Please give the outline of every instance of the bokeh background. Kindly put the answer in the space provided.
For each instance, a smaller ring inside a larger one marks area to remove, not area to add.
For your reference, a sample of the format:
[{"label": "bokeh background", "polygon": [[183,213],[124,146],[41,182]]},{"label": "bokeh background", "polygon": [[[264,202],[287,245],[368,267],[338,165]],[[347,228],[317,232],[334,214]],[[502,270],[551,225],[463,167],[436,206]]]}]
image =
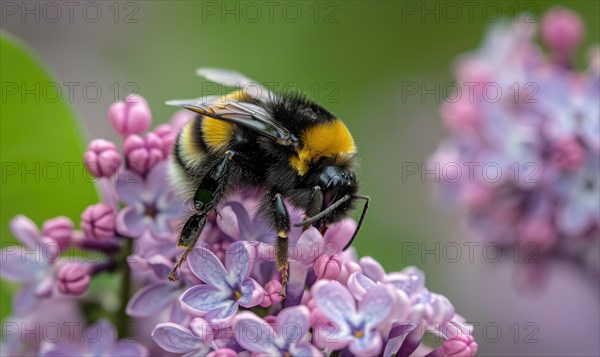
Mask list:
[{"label": "bokeh background", "polygon": [[[428,288],[447,296],[462,316],[475,325],[475,337],[480,346],[480,355],[600,355],[600,308],[598,282],[591,282],[576,269],[560,262],[551,265],[549,277],[541,289],[522,292],[513,282],[518,274],[513,255],[492,263],[473,233],[464,227],[458,210],[441,208],[435,203],[433,176],[405,175],[406,163],[424,163],[445,135],[438,112],[448,84],[452,83],[452,65],[457,56],[478,47],[487,28],[502,19],[512,22],[520,11],[530,11],[534,22],[547,9],[560,4],[578,12],[583,17],[587,31],[575,64],[583,69],[586,48],[600,41],[600,3],[596,1],[540,1],[460,2],[326,1],[267,2],[175,1],[70,2],[76,4],[3,1],[1,11],[2,36],[15,36],[27,44],[63,88],[62,101],[71,106],[80,125],[80,143],[65,147],[62,135],[52,132],[53,123],[64,120],[60,114],[71,111],[61,103],[46,103],[52,114],[15,120],[15,112],[2,111],[2,163],[13,162],[25,151],[32,157],[43,154],[47,162],[78,158],[87,139],[102,138],[118,141],[107,125],[108,105],[133,91],[146,97],[152,109],[155,124],[167,121],[174,110],[163,104],[166,100],[214,94],[215,88],[193,74],[198,66],[233,68],[275,89],[298,88],[343,119],[353,134],[360,151],[362,191],[373,199],[365,226],[356,244],[359,255],[374,255],[390,272],[414,264],[426,272]],[[1,244],[14,243],[6,224],[16,213],[26,214],[39,223],[61,213],[79,222],[78,212],[97,200],[90,182],[83,179],[35,182],[34,174],[17,181],[2,175]],[[2,281],[2,318],[9,314],[12,287]],[[8,80],[12,67],[2,65],[3,84]],[[23,200],[18,192],[36,190]]]}]

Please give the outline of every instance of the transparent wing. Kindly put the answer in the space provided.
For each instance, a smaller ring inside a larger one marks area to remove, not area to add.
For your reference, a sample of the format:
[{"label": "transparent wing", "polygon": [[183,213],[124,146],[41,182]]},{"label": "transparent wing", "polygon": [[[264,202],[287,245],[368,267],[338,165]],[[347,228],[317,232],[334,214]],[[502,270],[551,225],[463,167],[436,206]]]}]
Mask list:
[{"label": "transparent wing", "polygon": [[242,89],[250,96],[264,102],[273,96],[274,94],[266,88],[255,81],[236,71],[227,69],[204,67],[196,69],[196,74],[212,82],[218,83],[227,87],[237,87]]},{"label": "transparent wing", "polygon": [[196,99],[168,101],[166,104],[185,108],[208,117],[233,123],[252,130],[263,136],[270,138],[279,144],[287,146],[295,144],[295,141],[288,129],[273,120],[270,115],[263,107],[250,103],[233,100],[229,100],[223,101],[221,97],[212,96]]}]

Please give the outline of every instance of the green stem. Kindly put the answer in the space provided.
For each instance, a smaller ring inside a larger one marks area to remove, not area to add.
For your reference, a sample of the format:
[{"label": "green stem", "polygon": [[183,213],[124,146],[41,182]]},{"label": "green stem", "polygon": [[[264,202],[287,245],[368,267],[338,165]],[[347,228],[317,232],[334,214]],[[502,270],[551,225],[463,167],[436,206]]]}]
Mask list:
[{"label": "green stem", "polygon": [[119,263],[122,273],[122,277],[120,287],[120,296],[121,306],[117,318],[117,328],[119,339],[125,338],[129,336],[129,323],[130,325],[129,317],[125,311],[127,304],[131,297],[131,291],[130,287],[131,283],[131,271],[126,258],[133,253],[133,239],[129,238],[125,238],[125,244],[124,249],[119,258]]}]

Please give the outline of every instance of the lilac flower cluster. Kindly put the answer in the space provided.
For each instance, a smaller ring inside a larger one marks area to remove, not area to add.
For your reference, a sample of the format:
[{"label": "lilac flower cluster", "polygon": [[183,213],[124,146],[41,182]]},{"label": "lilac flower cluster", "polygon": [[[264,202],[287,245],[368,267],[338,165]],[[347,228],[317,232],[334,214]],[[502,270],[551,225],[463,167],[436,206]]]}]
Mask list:
[{"label": "lilac flower cluster", "polygon": [[591,48],[588,68],[584,71],[574,70],[572,61],[578,44],[583,36],[583,25],[578,15],[566,9],[556,8],[548,12],[541,23],[541,38],[548,49],[547,55],[535,42],[535,24],[522,22],[499,24],[491,28],[481,48],[460,58],[456,70],[457,82],[463,84],[463,93],[468,93],[465,83],[477,88],[493,88],[504,95],[485,96],[485,91],[475,90],[473,96],[461,95],[441,106],[441,114],[451,134],[431,158],[431,164],[477,166],[472,175],[441,175],[441,198],[459,204],[466,208],[469,223],[488,241],[537,253],[536,258],[542,261],[551,256],[567,257],[586,267],[597,276],[600,271],[598,256],[600,232],[600,56],[600,47]]},{"label": "lilac flower cluster", "polygon": [[[256,215],[256,207],[263,192],[258,188],[241,187],[210,214],[198,244],[178,271],[178,281],[170,282],[167,277],[182,250],[175,247],[185,207],[174,194],[167,180],[166,163],[176,135],[192,114],[179,111],[171,121],[149,132],[151,113],[144,98],[132,94],[125,101],[113,104],[109,112],[110,124],[123,138],[122,153],[115,144],[105,140],[92,140],[84,156],[85,167],[97,178],[103,201],[85,208],[78,230],[69,218],[60,217],[44,222],[41,232],[32,221],[23,216],[15,217],[11,226],[13,233],[24,245],[2,249],[2,277],[23,285],[14,298],[14,313],[4,323],[11,326],[2,342],[2,355],[89,356],[111,355],[133,356],[180,354],[188,356],[283,355],[295,356],[346,355],[388,355],[408,356],[414,353],[435,356],[472,356],[478,351],[469,326],[445,297],[425,289],[423,272],[413,267],[387,274],[377,261],[369,257],[357,259],[353,248],[343,251],[357,225],[350,219],[331,226],[324,233],[314,228],[292,228],[289,237],[290,272],[286,299],[282,301],[280,276],[275,265],[274,242],[277,235]],[[430,348],[421,343],[426,331],[443,341],[438,348]],[[304,220],[304,214],[288,203],[292,224]],[[30,326],[59,326],[60,334],[48,336],[44,327],[33,333]],[[109,285],[107,278],[113,276],[120,286]],[[116,325],[103,318],[97,321],[99,311]]]}]

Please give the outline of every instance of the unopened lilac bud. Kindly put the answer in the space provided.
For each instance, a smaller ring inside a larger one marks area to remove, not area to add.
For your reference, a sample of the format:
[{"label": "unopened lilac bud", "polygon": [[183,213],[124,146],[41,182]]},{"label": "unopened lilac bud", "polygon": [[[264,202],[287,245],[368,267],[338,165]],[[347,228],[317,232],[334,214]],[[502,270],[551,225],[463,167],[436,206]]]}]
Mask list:
[{"label": "unopened lilac bud", "polygon": [[49,220],[44,223],[42,229],[42,235],[51,239],[55,241],[59,246],[61,251],[68,247],[73,231],[73,225],[72,221],[68,217],[60,216]]},{"label": "unopened lilac bud", "polygon": [[319,279],[323,279],[336,280],[340,275],[342,268],[342,262],[339,255],[335,254],[331,256],[327,255],[322,255],[317,258],[314,265],[314,269],[316,274]]},{"label": "unopened lilac bud", "polygon": [[173,130],[172,126],[169,124],[161,124],[152,132],[160,138],[161,138],[163,144],[162,146],[163,156],[166,158],[171,153],[174,142],[177,136],[177,132]]},{"label": "unopened lilac bud", "polygon": [[84,155],[84,163],[89,172],[93,174],[96,177],[111,177],[118,169],[121,163],[121,158],[115,146],[112,142],[102,139],[97,139],[92,141]]},{"label": "unopened lilac bud", "polygon": [[443,348],[445,355],[449,357],[468,356],[474,356],[477,352],[478,348],[478,344],[474,340],[473,336],[466,334],[460,334],[452,339],[446,340],[443,344]]},{"label": "unopened lilac bud", "polygon": [[124,143],[124,152],[128,168],[142,175],[146,174],[152,167],[164,158],[163,149],[163,141],[155,133],[149,133],[143,138],[137,135],[132,135],[128,136]]},{"label": "unopened lilac bud", "polygon": [[57,282],[59,291],[68,295],[82,295],[87,289],[91,280],[89,267],[79,263],[68,263],[60,268],[57,275]]},{"label": "unopened lilac bud", "polygon": [[562,8],[557,8],[548,12],[543,19],[542,28],[542,37],[549,47],[557,54],[565,56],[569,56],[582,39],[583,33],[583,25],[579,15],[569,10]]},{"label": "unopened lilac bud", "polygon": [[263,307],[268,307],[275,304],[279,303],[281,300],[281,296],[280,294],[282,286],[280,282],[276,280],[272,280],[266,284],[265,289],[265,294],[263,299],[260,305]]},{"label": "unopened lilac bud", "polygon": [[141,134],[149,128],[152,118],[150,109],[145,99],[140,96],[131,94],[125,100],[112,104],[109,110],[109,120],[111,125],[115,131],[124,137],[134,134]]},{"label": "unopened lilac bud", "polygon": [[109,206],[103,203],[93,205],[86,208],[82,215],[81,227],[84,232],[87,239],[98,240],[106,240],[115,237],[116,218],[114,210]]}]

